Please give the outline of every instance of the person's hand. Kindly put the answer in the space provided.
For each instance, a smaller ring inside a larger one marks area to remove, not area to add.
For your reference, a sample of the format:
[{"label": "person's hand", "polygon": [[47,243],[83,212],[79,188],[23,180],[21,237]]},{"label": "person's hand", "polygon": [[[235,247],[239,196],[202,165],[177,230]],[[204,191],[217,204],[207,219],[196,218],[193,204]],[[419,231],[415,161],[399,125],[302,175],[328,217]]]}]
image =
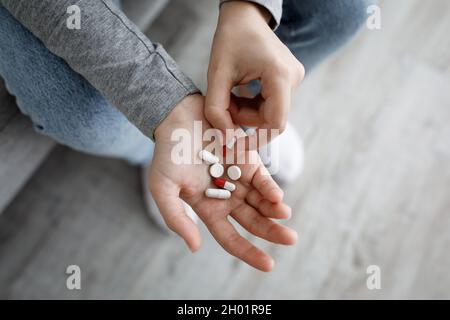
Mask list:
[{"label": "person's hand", "polygon": [[[278,129],[282,134],[286,125],[288,112],[290,108],[292,90],[302,81],[305,72],[303,66],[273,32],[267,23],[271,16],[267,10],[254,3],[243,1],[231,1],[222,4],[218,23],[213,42],[208,73],[208,87],[206,97],[205,116],[212,126],[223,131],[228,128],[233,128],[237,125],[242,125],[264,129]],[[246,98],[238,98],[232,95],[231,91],[234,86],[247,84],[252,80],[260,80],[261,88],[261,93],[252,99]],[[270,130],[268,130],[269,137],[270,141]]]},{"label": "person's hand", "polygon": [[[155,130],[156,147],[150,171],[149,183],[151,192],[168,227],[181,236],[192,251],[199,250],[201,243],[201,238],[197,225],[186,215],[181,199],[190,205],[206,225],[213,236],[226,251],[254,267],[264,271],[271,271],[274,262],[271,257],[253,245],[239,234],[228,219],[229,215],[252,234],[274,243],[289,245],[294,244],[297,238],[296,232],[272,220],[273,219],[289,219],[292,209],[282,202],[283,192],[273,180],[261,163],[239,165],[242,171],[242,176],[239,181],[235,181],[236,189],[229,200],[212,199],[205,196],[205,189],[210,188],[217,188],[213,184],[206,164],[175,164],[171,158],[173,147],[179,142],[170,140],[174,129],[185,129],[194,137],[194,120],[202,121],[203,132],[210,127],[204,117],[204,98],[199,95],[193,95],[184,99]],[[196,157],[202,146],[200,145],[197,150],[193,149],[192,157]],[[246,157],[251,156],[253,151],[247,151]]]}]

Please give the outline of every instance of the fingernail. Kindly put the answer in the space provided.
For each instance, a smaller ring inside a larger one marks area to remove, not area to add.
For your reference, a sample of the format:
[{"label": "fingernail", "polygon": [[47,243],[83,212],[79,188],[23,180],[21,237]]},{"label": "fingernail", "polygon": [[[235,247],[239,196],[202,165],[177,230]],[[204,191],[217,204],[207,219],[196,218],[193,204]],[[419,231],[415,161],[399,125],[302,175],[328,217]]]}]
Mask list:
[{"label": "fingernail", "polygon": [[187,243],[186,244],[188,248],[191,253],[196,253],[194,252],[198,251],[193,248]]}]

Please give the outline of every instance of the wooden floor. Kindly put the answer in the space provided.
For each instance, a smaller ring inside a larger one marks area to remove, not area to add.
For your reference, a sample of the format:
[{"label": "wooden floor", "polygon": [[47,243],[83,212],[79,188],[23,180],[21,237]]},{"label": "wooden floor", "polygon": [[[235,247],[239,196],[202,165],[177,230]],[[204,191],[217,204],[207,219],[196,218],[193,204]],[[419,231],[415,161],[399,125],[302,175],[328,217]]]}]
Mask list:
[{"label": "wooden floor", "polygon": [[[306,170],[298,184],[286,189],[287,199],[295,213],[289,224],[300,232],[299,244],[291,248],[277,247],[258,241],[278,261],[275,270],[269,274],[258,272],[228,256],[210,237],[203,226],[204,245],[201,251],[192,256],[177,237],[165,235],[155,229],[147,218],[141,198],[137,170],[120,161],[90,157],[59,146],[0,218],[0,298],[269,298],[450,298],[450,44],[450,1],[438,0],[427,3],[417,0],[398,0],[382,2],[382,29],[378,31],[363,30],[357,39],[310,75],[296,97],[291,118],[304,137],[306,148]],[[181,0],[170,6],[148,33],[163,42],[188,73],[204,88],[204,80],[216,3],[204,0],[192,6]],[[65,268],[71,264],[80,265],[82,272],[82,291],[68,291],[65,286]],[[369,291],[366,286],[366,267],[373,264],[381,268],[381,289]],[[205,21],[192,27],[193,21]]]}]

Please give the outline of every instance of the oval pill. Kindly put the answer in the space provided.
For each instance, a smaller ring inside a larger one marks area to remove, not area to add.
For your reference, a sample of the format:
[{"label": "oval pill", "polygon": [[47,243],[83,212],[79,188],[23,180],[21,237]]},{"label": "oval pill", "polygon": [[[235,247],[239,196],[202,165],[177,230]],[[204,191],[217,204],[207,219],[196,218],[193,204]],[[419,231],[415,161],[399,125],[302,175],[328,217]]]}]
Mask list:
[{"label": "oval pill", "polygon": [[215,179],[214,180],[214,184],[219,187],[222,188],[223,188],[231,192],[235,190],[236,188],[235,184],[234,184],[223,179],[217,178]]},{"label": "oval pill", "polygon": [[201,150],[198,155],[200,159],[201,159],[208,163],[209,164],[214,164],[219,162],[219,158],[214,155],[210,152],[206,150]]},{"label": "oval pill", "polygon": [[228,149],[232,149],[237,140],[237,139],[234,135],[231,140],[230,138],[230,140],[226,145],[226,146]]},{"label": "oval pill", "polygon": [[247,136],[251,136],[255,134],[256,134],[256,129],[254,128],[248,128],[245,132],[245,133]]},{"label": "oval pill", "polygon": [[205,193],[207,197],[211,198],[222,199],[229,199],[231,196],[231,192],[227,190],[222,189],[218,189],[208,188]]},{"label": "oval pill", "polygon": [[224,171],[224,167],[220,164],[218,163],[214,163],[216,164],[211,165],[209,169],[210,175],[215,178],[217,178],[223,175]]},{"label": "oval pill", "polygon": [[234,166],[230,166],[227,170],[227,173],[230,179],[234,180],[238,180],[241,176],[241,170],[238,166],[232,165]]}]

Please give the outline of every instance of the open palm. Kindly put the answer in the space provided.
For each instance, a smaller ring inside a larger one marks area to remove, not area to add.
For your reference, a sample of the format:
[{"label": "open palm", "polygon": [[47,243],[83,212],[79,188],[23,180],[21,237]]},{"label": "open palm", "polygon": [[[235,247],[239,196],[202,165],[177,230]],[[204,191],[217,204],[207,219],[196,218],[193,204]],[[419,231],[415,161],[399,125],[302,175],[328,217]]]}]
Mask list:
[{"label": "open palm", "polygon": [[[171,153],[175,142],[170,139],[172,130],[179,128],[193,130],[193,121],[198,120],[202,121],[204,130],[211,128],[203,116],[203,97],[196,95],[189,98],[184,108],[176,107],[164,122],[159,126],[155,135],[157,143],[150,171],[150,189],[163,217],[170,229],[177,233],[184,239],[191,250],[195,251],[200,247],[201,239],[199,231],[195,223],[186,215],[181,199],[188,203],[206,225],[213,236],[226,251],[256,268],[265,271],[271,270],[274,263],[271,257],[253,245],[239,234],[228,219],[229,215],[252,234],[274,243],[289,245],[295,243],[297,236],[294,231],[275,222],[270,218],[285,219],[290,217],[291,211],[289,207],[282,202],[283,192],[273,180],[259,160],[257,164],[247,164],[239,165],[242,172],[241,178],[235,182],[236,188],[229,200],[214,199],[205,197],[205,190],[212,187],[216,188],[212,183],[207,164],[175,164],[171,159]],[[247,151],[246,158],[253,156],[254,151]],[[199,150],[192,150],[196,155]]]}]

